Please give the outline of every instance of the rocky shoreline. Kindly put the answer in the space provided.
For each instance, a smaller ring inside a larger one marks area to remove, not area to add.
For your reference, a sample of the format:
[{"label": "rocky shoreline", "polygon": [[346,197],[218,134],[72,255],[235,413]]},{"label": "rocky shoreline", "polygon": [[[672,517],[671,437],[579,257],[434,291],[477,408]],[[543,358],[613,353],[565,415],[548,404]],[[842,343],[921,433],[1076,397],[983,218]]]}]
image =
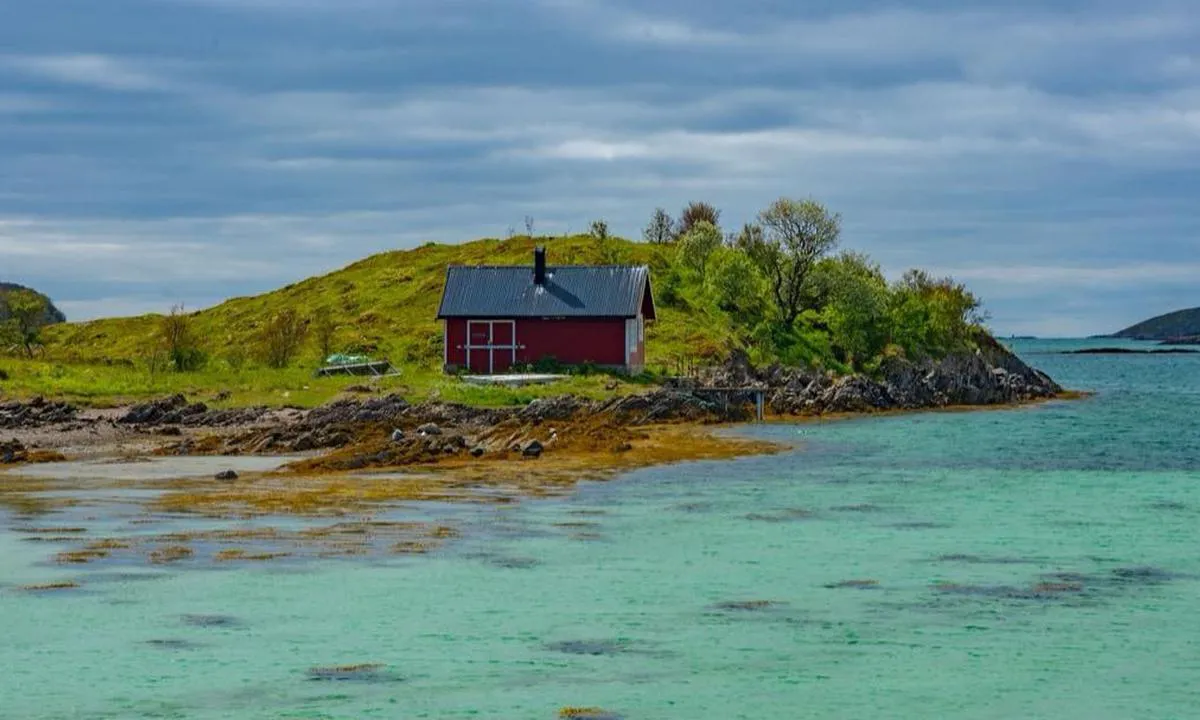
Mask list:
[{"label": "rocky shoreline", "polygon": [[[1056,397],[1064,391],[1051,379],[997,344],[971,353],[951,356],[939,361],[888,360],[875,378],[859,375],[836,377],[820,372],[775,366],[756,369],[741,352],[694,378],[673,381],[647,393],[595,401],[568,395],[536,400],[523,407],[487,408],[436,402],[412,404],[397,395],[339,400],[310,410],[265,408],[212,409],[178,395],[104,414],[91,414],[69,405],[38,400],[0,405],[0,428],[16,436],[11,440],[23,449],[62,448],[54,437],[57,430],[70,430],[84,439],[135,439],[158,455],[211,455],[329,453],[318,469],[334,471],[435,462],[448,458],[538,457],[557,445],[620,453],[630,446],[631,432],[649,425],[729,423],[754,419],[753,397],[761,393],[772,416],[796,418],[906,410],[1014,404]],[[28,452],[3,454],[0,458],[17,463],[32,456]]]}]

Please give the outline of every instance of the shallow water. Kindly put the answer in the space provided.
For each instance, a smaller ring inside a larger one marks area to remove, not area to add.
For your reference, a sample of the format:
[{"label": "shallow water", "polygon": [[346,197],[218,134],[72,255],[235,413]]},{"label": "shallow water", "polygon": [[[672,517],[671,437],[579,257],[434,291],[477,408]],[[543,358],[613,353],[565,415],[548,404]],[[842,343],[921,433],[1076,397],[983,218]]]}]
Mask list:
[{"label": "shallow water", "polygon": [[[201,562],[160,568],[58,567],[46,562],[58,549],[24,539],[29,519],[0,519],[0,718],[344,718],[554,718],[562,706],[596,706],[626,718],[1191,718],[1200,706],[1200,556],[1197,552],[1200,499],[1200,356],[1057,356],[1064,343],[1020,343],[1025,356],[1069,387],[1097,391],[1089,400],[991,412],[940,413],[834,423],[749,427],[744,432],[799,443],[784,456],[655,468],[582,488],[569,498],[504,506],[409,506],[383,517],[453,522],[464,535],[431,555],[256,564],[223,569]],[[102,505],[36,519],[42,526],[110,522]],[[31,594],[16,585],[77,580],[78,588]],[[315,667],[379,665],[354,672],[310,673]]]}]

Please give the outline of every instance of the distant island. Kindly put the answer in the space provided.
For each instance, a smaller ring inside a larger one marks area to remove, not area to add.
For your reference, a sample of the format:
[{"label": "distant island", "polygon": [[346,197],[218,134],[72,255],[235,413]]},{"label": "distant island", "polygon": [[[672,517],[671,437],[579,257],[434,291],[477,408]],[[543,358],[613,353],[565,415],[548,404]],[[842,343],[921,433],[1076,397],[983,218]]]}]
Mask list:
[{"label": "distant island", "polygon": [[1149,355],[1176,354],[1200,354],[1200,350],[1176,348],[1150,349],[1137,349],[1113,347],[1097,347],[1063,351],[1061,354],[1068,355]]},{"label": "distant island", "polygon": [[1200,307],[1175,311],[1140,322],[1116,333],[1108,337],[1146,341],[1157,341],[1164,344],[1200,344]]}]

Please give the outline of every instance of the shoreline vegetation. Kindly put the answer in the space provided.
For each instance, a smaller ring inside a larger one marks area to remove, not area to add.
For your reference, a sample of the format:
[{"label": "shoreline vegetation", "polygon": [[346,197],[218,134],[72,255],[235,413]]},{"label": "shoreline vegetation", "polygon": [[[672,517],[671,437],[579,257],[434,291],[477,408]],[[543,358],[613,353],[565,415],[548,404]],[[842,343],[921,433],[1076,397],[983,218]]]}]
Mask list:
[{"label": "shoreline vegetation", "polygon": [[[607,478],[620,471],[689,460],[726,459],[788,448],[717,430],[753,418],[755,395],[763,397],[768,420],[808,421],[917,410],[1006,407],[1070,396],[1049,377],[1024,363],[986,331],[979,300],[960,283],[913,270],[889,284],[878,265],[860,253],[837,253],[841,218],[814,201],[780,198],[737,232],[722,231],[716,207],[690,203],[677,220],[658,209],[639,244],[612,237],[601,220],[584,236],[552,238],[525,236],[386,253],[262,296],[232,299],[208,310],[48,325],[33,293],[9,294],[7,330],[14,350],[0,364],[0,466],[92,458],[283,456],[294,460],[278,471],[165,482],[146,511],[233,517],[264,514],[347,515],[418,499],[496,502],[565,491],[581,480]],[[644,264],[650,266],[659,319],[647,329],[648,371],[637,377],[614,376],[586,367],[561,367],[551,357],[527,370],[563,373],[559,383],[526,387],[478,387],[441,373],[442,339],[434,307],[448,264],[522,264],[536,244],[547,245],[552,264]],[[386,358],[400,371],[393,378],[313,378],[314,360],[336,352]],[[0,483],[0,503],[31,515],[53,508],[38,480],[6,473]],[[187,560],[175,545],[154,550],[153,563]],[[227,548],[226,561],[265,556],[242,548]],[[79,562],[115,549],[84,547]]]}]

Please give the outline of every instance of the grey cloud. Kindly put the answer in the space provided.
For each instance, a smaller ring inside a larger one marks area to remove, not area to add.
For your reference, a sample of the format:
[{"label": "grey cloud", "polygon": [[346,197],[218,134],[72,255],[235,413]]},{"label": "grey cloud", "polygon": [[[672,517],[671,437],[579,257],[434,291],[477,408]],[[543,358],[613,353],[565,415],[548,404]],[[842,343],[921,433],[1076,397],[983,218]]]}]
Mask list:
[{"label": "grey cloud", "polygon": [[[531,1],[514,3],[333,1],[112,0],[115,16],[96,17],[91,36],[54,21],[57,10],[22,8],[30,32],[0,31],[11,54],[0,61],[0,152],[10,172],[0,176],[0,273],[43,285],[80,314],[186,300],[190,306],[273,287],[380,250],[502,233],[531,213],[543,232],[581,231],[596,216],[633,237],[656,204],[674,209],[691,199],[711,199],[735,226],[778,194],[815,195],[845,214],[847,245],[870,250],[894,273],[910,265],[936,265],[962,273],[988,300],[998,327],[1054,327],[1075,332],[1107,328],[1113,307],[1078,300],[1104,282],[1121,285],[1127,312],[1149,312],[1194,253],[1200,215],[1192,206],[1200,148],[1200,88],[1193,47],[1200,33],[1186,3],[1059,2],[1006,4],[919,2],[904,10],[876,2],[750,3]],[[86,4],[65,0],[62,6],[87,15]]]}]

